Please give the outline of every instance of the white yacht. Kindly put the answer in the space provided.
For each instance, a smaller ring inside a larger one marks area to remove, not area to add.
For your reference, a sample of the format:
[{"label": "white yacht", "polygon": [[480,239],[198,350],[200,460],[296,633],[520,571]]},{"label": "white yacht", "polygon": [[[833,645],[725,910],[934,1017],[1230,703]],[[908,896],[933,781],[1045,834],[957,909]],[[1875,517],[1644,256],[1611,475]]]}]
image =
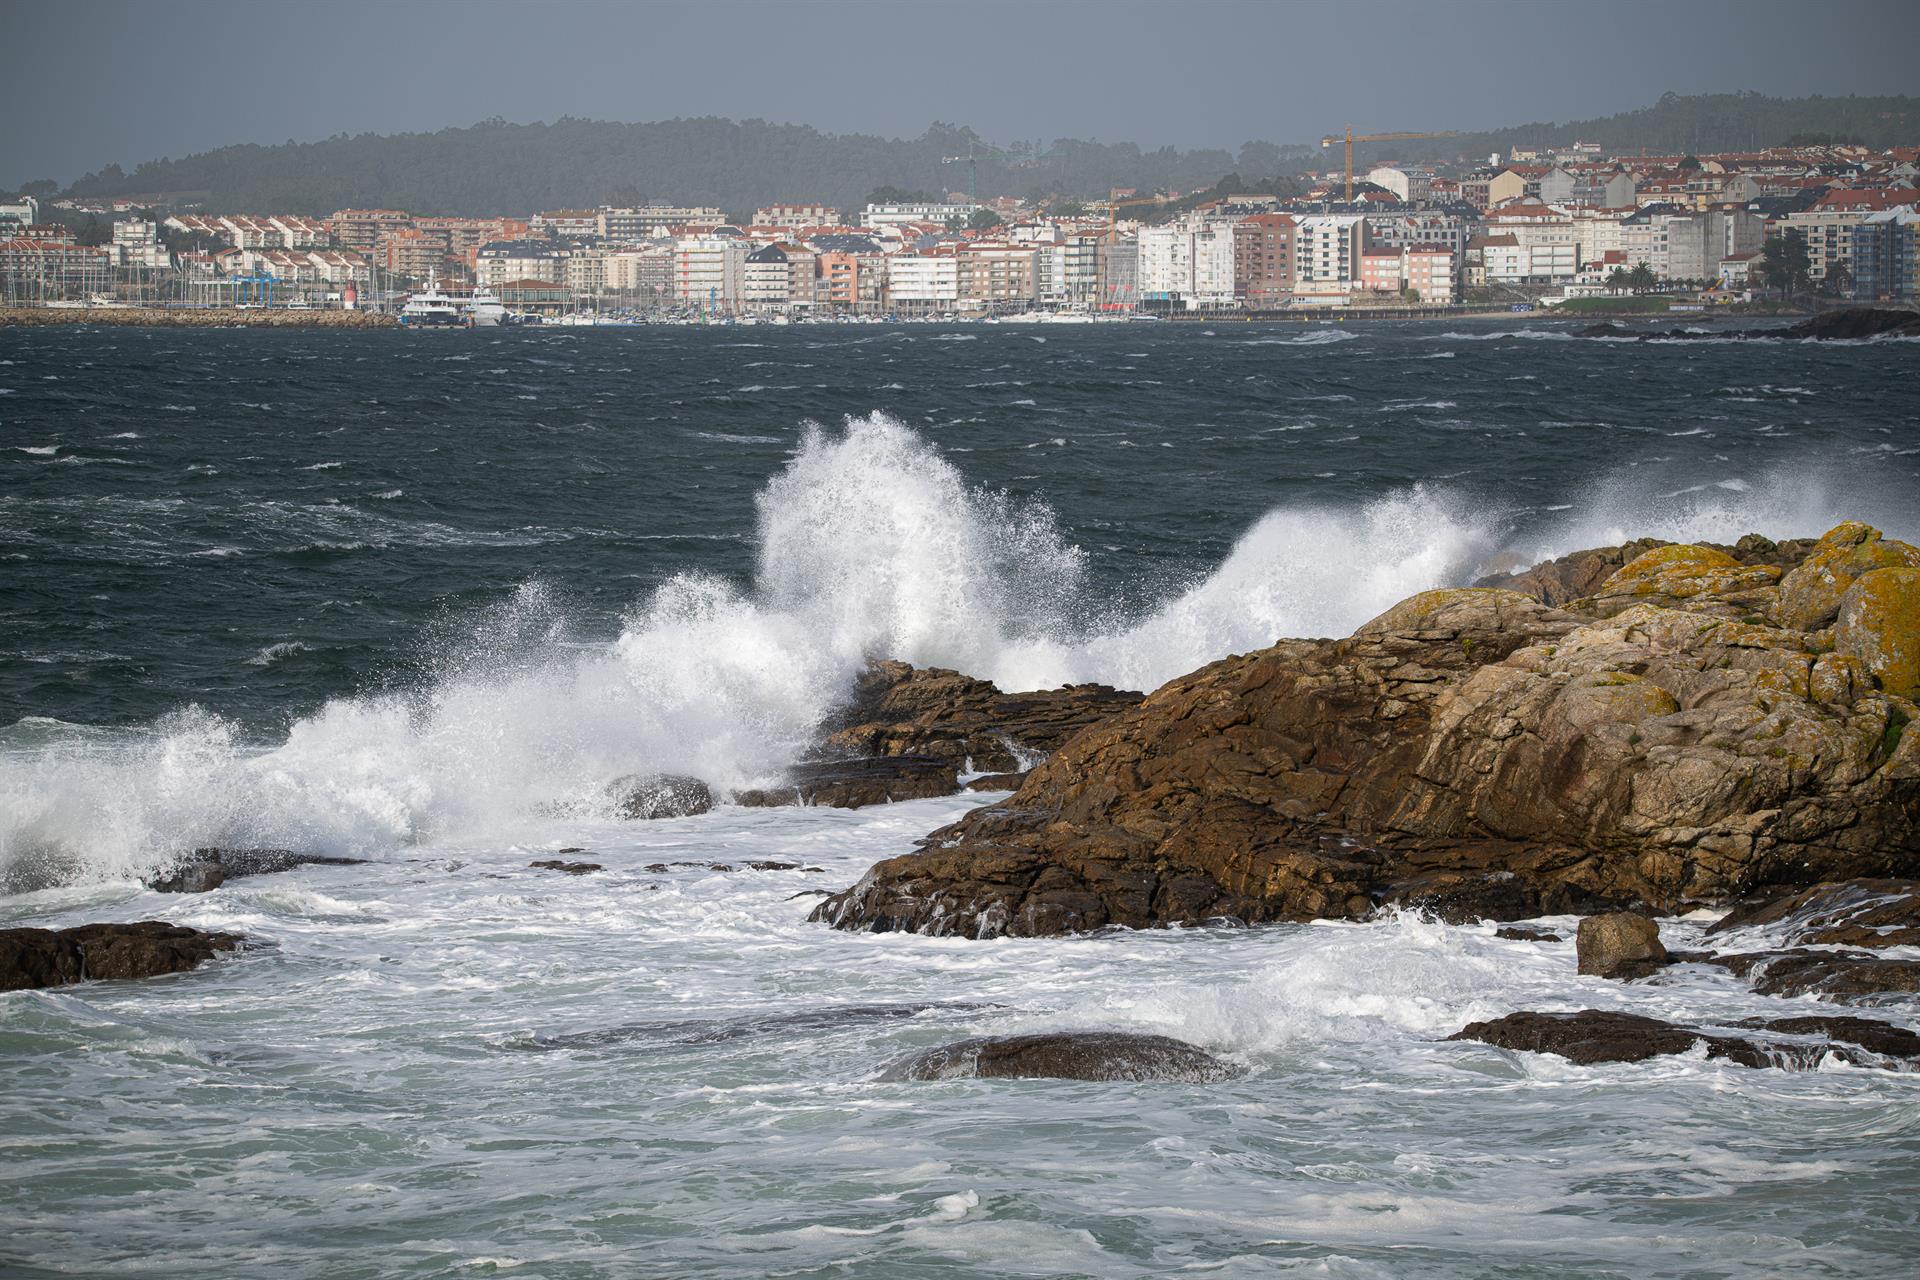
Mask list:
[{"label": "white yacht", "polygon": [[426,289],[412,294],[399,315],[400,324],[409,327],[471,327],[474,323],[469,310],[462,304],[462,300],[441,290],[437,279],[431,279]]}]

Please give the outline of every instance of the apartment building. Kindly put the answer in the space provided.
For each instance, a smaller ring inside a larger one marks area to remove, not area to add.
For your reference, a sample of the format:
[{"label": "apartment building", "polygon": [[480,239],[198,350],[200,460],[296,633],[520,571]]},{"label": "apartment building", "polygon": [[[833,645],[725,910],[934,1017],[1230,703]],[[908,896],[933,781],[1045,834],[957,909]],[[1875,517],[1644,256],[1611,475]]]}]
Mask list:
[{"label": "apartment building", "polygon": [[1420,244],[1406,247],[1403,251],[1402,272],[1406,288],[1412,292],[1420,303],[1427,305],[1453,305],[1457,295],[1456,284],[1462,253],[1440,244]]},{"label": "apartment building", "polygon": [[1869,213],[1853,228],[1851,266],[1854,297],[1870,300],[1912,301],[1920,296],[1920,214],[1912,204]]},{"label": "apartment building", "polygon": [[961,294],[960,263],[951,247],[924,251],[899,253],[886,258],[887,288],[886,295],[893,305],[909,311],[950,311],[957,307]]},{"label": "apartment building", "polygon": [[1005,242],[985,241],[960,245],[957,253],[959,298],[963,302],[981,305],[989,309],[1019,308],[1037,302],[1036,248]]},{"label": "apartment building", "polygon": [[1493,261],[1488,260],[1488,280],[1503,283],[1553,284],[1573,280],[1579,264],[1572,216],[1565,210],[1533,201],[1521,201],[1490,210],[1483,221],[1483,228],[1488,238],[1511,236],[1520,252],[1513,265],[1518,275],[1505,274],[1506,257],[1502,256],[1503,274],[1496,275]]},{"label": "apartment building", "polygon": [[1297,301],[1309,303],[1343,302],[1357,287],[1367,221],[1363,215],[1314,215],[1298,219],[1296,236],[1294,293]]},{"label": "apartment building", "polygon": [[956,221],[964,224],[981,206],[971,203],[925,202],[868,204],[860,216],[860,226],[871,228],[897,226],[914,223],[928,223],[943,227]]},{"label": "apartment building", "polygon": [[643,247],[625,247],[609,249],[604,256],[604,278],[606,290],[611,293],[654,299],[667,297],[672,291],[674,251],[670,242]]},{"label": "apartment building", "polygon": [[167,269],[172,265],[171,255],[158,236],[158,225],[144,219],[132,219],[114,222],[110,249],[113,265],[117,268],[133,268],[147,270]]},{"label": "apartment building", "polygon": [[1142,227],[1136,236],[1139,296],[1142,300],[1165,301],[1186,298],[1193,290],[1193,232],[1186,224]]},{"label": "apartment building", "polygon": [[596,234],[602,239],[622,243],[634,243],[669,235],[677,226],[714,227],[726,224],[725,214],[717,208],[647,205],[634,207],[603,207],[596,212]]},{"label": "apartment building", "polygon": [[342,248],[368,254],[373,253],[384,230],[408,226],[411,222],[410,215],[400,210],[338,210],[327,220],[335,243]]},{"label": "apartment building", "polygon": [[572,247],[545,240],[498,241],[482,246],[476,255],[475,276],[480,284],[495,288],[508,281],[540,280],[556,285],[564,285],[567,277],[566,263],[572,252]]},{"label": "apartment building", "polygon": [[693,236],[676,239],[674,262],[674,295],[678,300],[710,310],[732,310],[741,302],[744,286],[745,260],[749,249],[744,241],[735,237]]},{"label": "apartment building", "polygon": [[1234,294],[1243,306],[1252,309],[1270,309],[1285,306],[1291,299],[1293,291],[1296,219],[1286,214],[1257,214],[1241,220],[1234,226]]},{"label": "apartment building", "polygon": [[1359,284],[1364,291],[1376,294],[1398,294],[1404,286],[1403,275],[1403,250],[1397,247],[1368,247],[1362,251]]},{"label": "apartment building", "polygon": [[837,221],[837,212],[824,204],[776,204],[756,210],[752,220],[752,226],[793,230],[834,225]]}]

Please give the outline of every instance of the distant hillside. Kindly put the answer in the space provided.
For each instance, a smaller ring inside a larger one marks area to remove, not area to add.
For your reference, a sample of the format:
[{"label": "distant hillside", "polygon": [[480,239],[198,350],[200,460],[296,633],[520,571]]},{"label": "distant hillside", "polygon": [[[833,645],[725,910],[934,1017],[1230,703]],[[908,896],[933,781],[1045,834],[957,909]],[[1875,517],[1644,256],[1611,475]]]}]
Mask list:
[{"label": "distant hillside", "polygon": [[[969,130],[939,123],[911,140],[822,133],[809,127],[708,118],[625,124],[566,118],[551,124],[514,125],[498,121],[428,134],[338,136],[316,143],[235,146],[181,159],[150,162],[127,174],[112,166],[72,184],[79,197],[204,191],[207,206],[225,211],[281,210],[318,215],[344,207],[394,207],[420,213],[523,215],[537,210],[651,200],[743,211],[780,200],[856,207],[878,186],[939,191],[967,189],[967,165],[942,160],[985,148]],[[981,195],[1050,193],[1103,197],[1110,186],[1207,185],[1238,163],[1271,174],[1282,159],[1279,148],[1144,152],[1135,145],[1062,141],[1037,160],[982,154],[976,164]]]},{"label": "distant hillside", "polygon": [[1801,141],[1853,142],[1877,149],[1920,143],[1920,99],[1912,96],[1772,98],[1754,92],[1687,96],[1669,92],[1651,107],[1603,118],[1561,123],[1533,123],[1435,141],[1378,144],[1368,149],[1369,158],[1393,156],[1410,160],[1438,160],[1531,148],[1562,146],[1578,141],[1594,141],[1612,153],[1676,154],[1754,150]]},{"label": "distant hillside", "polygon": [[[113,165],[73,183],[71,194],[90,197],[195,192],[219,212],[280,211],[321,215],[343,207],[394,207],[418,213],[521,215],[544,209],[649,201],[712,206],[738,213],[776,201],[820,201],[839,208],[858,206],[873,189],[966,190],[967,164],[942,162],[983,145],[970,129],[939,123],[915,140],[828,134],[808,127],[705,117],[634,125],[566,118],[551,124],[513,125],[498,120],[429,134],[339,136],[315,143],[234,146],[184,158],[149,162],[128,173]],[[1851,140],[1877,147],[1920,141],[1920,99],[1910,97],[1774,99],[1752,94],[1667,96],[1649,108],[1599,120],[1532,124],[1435,141],[1362,147],[1363,159],[1443,159],[1589,140],[1617,151],[1684,152],[1752,149],[1802,138]],[[1211,185],[1229,171],[1254,184],[1321,162],[1318,146],[1249,142],[1236,153],[1061,140],[1039,153],[979,155],[979,194],[1101,197],[1112,187],[1192,189]],[[1376,122],[1403,128],[1445,128],[1444,120]]]}]

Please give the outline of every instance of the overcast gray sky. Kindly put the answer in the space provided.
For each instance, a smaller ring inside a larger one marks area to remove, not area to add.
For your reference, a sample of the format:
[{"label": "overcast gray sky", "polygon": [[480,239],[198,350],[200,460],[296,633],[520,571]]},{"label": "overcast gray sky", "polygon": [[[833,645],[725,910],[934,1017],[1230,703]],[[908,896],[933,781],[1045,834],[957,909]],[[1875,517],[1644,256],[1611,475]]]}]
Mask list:
[{"label": "overcast gray sky", "polygon": [[1773,95],[1919,93],[1920,3],[1910,0],[1364,0],[726,0],[614,3],[596,0],[345,0],[1,0],[11,121],[0,132],[0,186],[237,144],[319,139],[335,133],[427,131],[500,116],[516,123],[573,116],[636,121],[706,114],[810,124],[829,131],[918,136],[935,119],[971,125],[993,141],[1066,137],[1229,148],[1248,140],[1307,141],[1350,120],[1364,129],[1472,129],[1609,114],[1649,104],[1661,94],[1755,89]]}]

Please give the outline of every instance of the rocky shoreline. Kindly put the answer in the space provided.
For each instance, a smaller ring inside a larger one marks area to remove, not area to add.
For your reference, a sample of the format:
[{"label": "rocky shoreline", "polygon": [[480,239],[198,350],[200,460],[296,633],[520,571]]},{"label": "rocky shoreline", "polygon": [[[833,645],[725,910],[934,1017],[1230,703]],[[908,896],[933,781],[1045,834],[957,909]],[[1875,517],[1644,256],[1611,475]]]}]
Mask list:
[{"label": "rocky shoreline", "polygon": [[[1110,928],[1370,918],[1396,908],[1459,924],[1578,913],[1580,974],[1656,984],[1673,964],[1718,966],[1766,994],[1875,1005],[1920,993],[1920,961],[1887,950],[1920,945],[1920,670],[1920,549],[1850,521],[1813,540],[1746,538],[1731,546],[1639,542],[1581,552],[1468,587],[1417,594],[1341,639],[1295,640],[1220,660],[1145,695],[1092,685],[1010,694],[961,673],[877,662],[784,785],[733,795],[735,804],[863,805],[960,792],[964,774],[1014,793],[936,832],[820,903],[809,918],[843,930],[904,931],[973,939],[1058,936]],[[1454,1036],[1599,1062],[1695,1049],[1749,1067],[1920,1060],[1913,1032],[1857,1018],[1767,1019],[1733,1028],[1691,1028],[1594,1009],[1581,1013],[1515,1013]],[[187,969],[242,940],[151,922],[0,933],[0,989]],[[1216,1079],[1216,1067],[1198,1048],[1093,1038],[1041,1043],[967,1041],[895,1069],[894,1079],[1061,1075],[1082,1079]],[[625,819],[699,818],[717,799],[698,779],[638,774],[608,784],[607,806]],[[321,859],[281,850],[205,851],[151,887],[191,892]],[[1668,952],[1651,916],[1730,908],[1704,936],[1727,951]],[[531,867],[581,876],[603,866],[547,860]],[[1505,929],[1514,939],[1558,942],[1555,934]]]},{"label": "rocky shoreline", "polygon": [[366,311],[284,309],[109,307],[0,307],[0,326],[34,327],[57,326],[115,326],[207,328],[261,327],[363,329],[399,327],[395,315]]}]

